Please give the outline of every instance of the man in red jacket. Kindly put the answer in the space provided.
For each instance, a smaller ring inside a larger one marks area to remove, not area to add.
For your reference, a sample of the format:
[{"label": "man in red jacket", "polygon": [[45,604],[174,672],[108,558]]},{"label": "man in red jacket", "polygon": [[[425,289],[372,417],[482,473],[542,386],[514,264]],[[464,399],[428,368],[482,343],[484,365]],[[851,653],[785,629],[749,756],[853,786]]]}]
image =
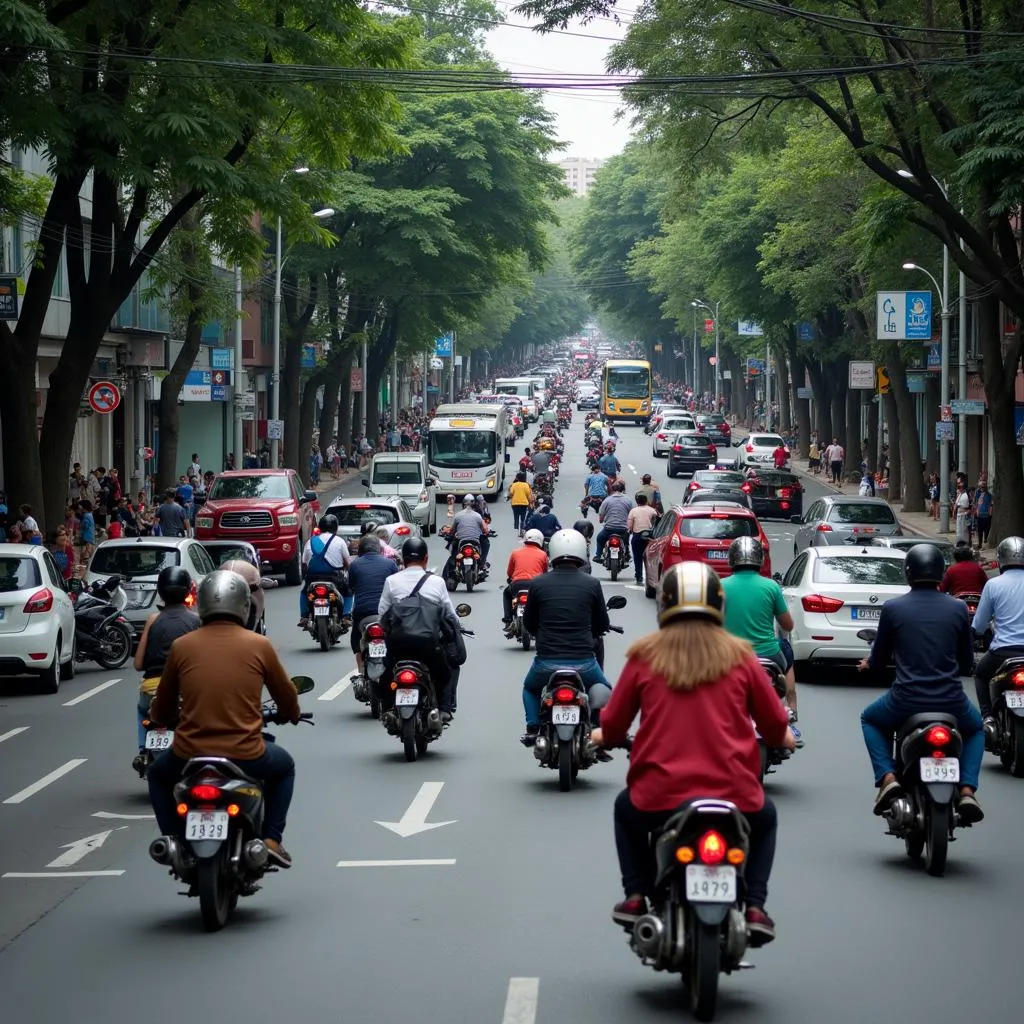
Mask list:
[{"label": "man in red jacket", "polygon": [[953,596],[964,594],[976,594],[980,595],[988,580],[986,573],[977,561],[973,550],[968,543],[959,542],[954,549],[954,564],[947,569],[938,590]]}]

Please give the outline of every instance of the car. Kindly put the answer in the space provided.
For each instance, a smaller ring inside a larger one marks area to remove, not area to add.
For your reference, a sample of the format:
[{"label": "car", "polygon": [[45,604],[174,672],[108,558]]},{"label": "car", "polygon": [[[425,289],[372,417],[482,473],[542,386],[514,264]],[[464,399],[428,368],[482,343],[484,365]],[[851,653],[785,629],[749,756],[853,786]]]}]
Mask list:
[{"label": "car", "polygon": [[688,491],[705,490],[739,490],[749,493],[752,486],[743,472],[730,469],[717,469],[706,468],[695,472],[688,486]]},{"label": "car", "polygon": [[954,545],[949,541],[937,538],[921,536],[883,536],[872,538],[871,546],[883,547],[895,550],[907,551],[914,546],[924,543],[930,544],[938,548],[943,557],[946,567],[949,568],[954,562]]},{"label": "car", "polygon": [[664,404],[653,409],[651,415],[644,427],[644,433],[649,434],[656,432],[666,414],[676,414],[688,416],[692,415],[686,408],[669,404]]},{"label": "car", "polygon": [[794,543],[794,556],[809,546],[833,546],[847,544],[865,544],[880,536],[903,536],[900,524],[892,508],[884,499],[843,495],[830,495],[814,500],[803,516],[793,515],[790,520],[798,526]]},{"label": "car", "polygon": [[748,478],[749,488],[755,513],[761,518],[773,518],[791,521],[793,516],[802,516],[804,489],[799,477],[787,470],[764,470],[758,469],[753,477]]},{"label": "car", "polygon": [[196,515],[195,530],[197,540],[235,539],[248,541],[256,548],[268,574],[284,574],[288,585],[297,586],[302,578],[301,553],[317,524],[320,507],[317,492],[305,488],[297,473],[289,469],[226,470],[215,477],[204,506]]},{"label": "car", "polygon": [[580,394],[577,399],[576,404],[577,411],[593,409],[599,409],[600,402],[598,393],[596,392],[585,394]]},{"label": "car", "polygon": [[753,510],[751,498],[749,494],[740,490],[729,490],[717,488],[712,490],[705,490],[687,491],[684,496],[683,505],[688,506],[695,504],[717,503],[724,504],[735,504]]},{"label": "car", "polygon": [[726,418],[721,414],[697,414],[695,417],[698,427],[702,427],[716,445],[718,447],[730,447],[732,443],[732,429]]},{"label": "car", "polygon": [[851,547],[808,547],[795,558],[781,580],[784,598],[795,623],[790,635],[797,674],[806,679],[809,668],[827,666],[852,666],[868,655],[871,646],[856,636],[860,629],[876,626],[884,603],[907,592],[904,563],[905,551],[862,544]]},{"label": "car", "polygon": [[333,514],[339,521],[338,535],[349,542],[359,538],[363,524],[371,521],[387,527],[389,531],[388,543],[397,549],[410,537],[423,537],[423,532],[407,502],[397,497],[336,498],[328,507],[325,514]]},{"label": "car", "polygon": [[675,434],[668,452],[667,477],[673,478],[681,474],[691,474],[707,468],[717,460],[717,450],[706,435],[692,431],[683,431]]},{"label": "car", "polygon": [[75,675],[75,629],[74,604],[52,554],[42,545],[2,543],[0,547],[0,676],[36,676],[44,692],[57,693],[62,681],[70,679]]},{"label": "car", "polygon": [[645,594],[649,597],[655,597],[663,572],[668,568],[683,561],[700,561],[714,569],[721,576],[729,576],[728,551],[733,540],[742,536],[751,536],[759,539],[764,547],[765,559],[760,574],[771,577],[770,542],[752,510],[728,503],[671,506],[659,519],[644,553]]},{"label": "car", "polygon": [[121,538],[104,541],[94,550],[86,572],[86,581],[89,585],[109,579],[113,574],[123,577],[122,587],[128,600],[123,615],[128,620],[137,643],[147,619],[157,608],[157,577],[164,568],[180,566],[186,569],[192,578],[192,589],[185,602],[194,607],[197,588],[207,574],[215,570],[214,561],[203,544],[192,538],[145,536],[134,538]]},{"label": "car", "polygon": [[[752,466],[757,468],[774,467],[774,460],[773,453],[781,445],[785,447],[783,438],[779,434],[763,433],[752,433],[739,442],[737,456],[737,464],[742,467]],[[786,448],[787,454],[790,449]]]},{"label": "car", "polygon": [[664,417],[654,432],[652,444],[652,454],[657,458],[667,457],[674,442],[675,435],[682,431],[696,431],[696,424],[692,415],[688,413],[673,413]]},{"label": "car", "polygon": [[402,498],[410,507],[424,537],[437,531],[435,492],[438,480],[430,475],[425,452],[382,452],[374,455],[366,477],[361,480],[368,496],[386,496]]},{"label": "car", "polygon": [[[213,561],[215,568],[219,568],[226,563],[232,561],[243,561],[254,567],[257,571],[261,571],[261,559],[254,546],[245,541],[204,541],[203,546]],[[258,588],[253,585],[250,590],[251,599],[249,627],[265,635],[266,631],[265,618],[265,597],[264,590],[276,587],[277,581],[268,577],[263,577]]]}]

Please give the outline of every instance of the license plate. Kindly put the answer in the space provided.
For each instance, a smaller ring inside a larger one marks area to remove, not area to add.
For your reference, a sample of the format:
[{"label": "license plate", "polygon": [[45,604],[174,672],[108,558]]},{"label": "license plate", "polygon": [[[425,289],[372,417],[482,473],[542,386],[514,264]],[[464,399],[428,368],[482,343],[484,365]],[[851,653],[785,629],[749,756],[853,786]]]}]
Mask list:
[{"label": "license plate", "polygon": [[710,550],[705,553],[707,558],[713,560],[726,560],[728,557],[728,550]]},{"label": "license plate", "polygon": [[395,702],[397,706],[414,706],[419,704],[419,693],[418,689],[412,688],[402,688],[395,691]]},{"label": "license plate", "polygon": [[712,867],[701,865],[686,865],[686,894],[688,902],[699,903],[734,903],[737,898],[736,869],[731,866]]},{"label": "license plate", "polygon": [[693,456],[699,456],[705,453],[705,449],[686,449],[685,454]]},{"label": "license plate", "polygon": [[368,646],[368,656],[371,658],[377,658],[381,659],[386,657],[387,647],[385,642],[370,642]]},{"label": "license plate", "polygon": [[318,605],[314,607],[314,614],[316,617],[329,615],[330,611],[329,606],[325,605]]},{"label": "license plate", "polygon": [[150,750],[164,750],[168,749],[172,746],[174,734],[173,730],[151,730],[146,733],[144,748]]},{"label": "license plate", "polygon": [[474,561],[473,557],[463,557],[463,565],[468,567],[473,565]]},{"label": "license plate", "polygon": [[524,607],[521,605],[517,607],[517,617],[521,618],[524,614]]},{"label": "license plate", "polygon": [[575,725],[579,723],[580,719],[580,708],[577,706],[556,706],[552,708],[552,723],[556,725]]},{"label": "license plate", "polygon": [[958,758],[920,758],[920,778],[923,783],[958,783],[960,779],[960,766]]},{"label": "license plate", "polygon": [[875,529],[871,527],[854,527],[852,531],[854,535],[861,534],[870,534],[875,532]]},{"label": "license plate", "polygon": [[609,558],[613,560],[618,560],[620,556],[619,555],[619,550],[616,548],[611,548],[609,551]]},{"label": "license plate", "polygon": [[854,620],[865,620],[878,621],[880,618],[881,608],[859,607],[853,607],[851,610],[851,618]]},{"label": "license plate", "polygon": [[227,838],[228,830],[229,816],[226,811],[204,812],[191,811],[187,814],[185,837],[187,841],[214,840],[223,840]]},{"label": "license plate", "polygon": [[1005,702],[1008,709],[1017,709],[1024,708],[1024,693],[1010,692],[1009,691],[1005,693]]}]

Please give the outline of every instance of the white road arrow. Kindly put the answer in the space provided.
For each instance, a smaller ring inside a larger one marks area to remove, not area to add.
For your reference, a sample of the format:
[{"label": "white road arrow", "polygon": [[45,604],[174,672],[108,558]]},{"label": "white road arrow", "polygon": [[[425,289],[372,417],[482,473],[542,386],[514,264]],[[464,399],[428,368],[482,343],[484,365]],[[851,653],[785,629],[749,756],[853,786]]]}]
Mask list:
[{"label": "white road arrow", "polygon": [[445,783],[439,782],[424,782],[399,822],[376,821],[376,823],[404,838],[455,823],[454,821],[446,821],[430,823],[426,821]]},{"label": "white road arrow", "polygon": [[120,826],[119,828],[107,830],[75,841],[60,848],[67,851],[48,864],[47,868],[69,868],[76,864],[91,852],[100,848],[114,831],[128,828],[128,826]]}]

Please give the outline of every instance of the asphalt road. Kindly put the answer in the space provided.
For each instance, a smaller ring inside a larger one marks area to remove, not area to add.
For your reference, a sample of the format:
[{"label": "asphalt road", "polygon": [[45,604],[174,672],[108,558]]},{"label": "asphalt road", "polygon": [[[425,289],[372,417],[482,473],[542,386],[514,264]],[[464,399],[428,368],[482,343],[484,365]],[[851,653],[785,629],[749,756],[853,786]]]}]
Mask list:
[{"label": "asphalt road", "polygon": [[[185,1017],[219,1020],[546,1024],[657,1022],[687,1018],[680,981],[643,968],[608,915],[620,892],[611,825],[612,801],[623,783],[625,758],[586,771],[570,795],[516,742],[523,723],[519,686],[531,657],[500,635],[499,579],[514,538],[508,505],[496,504],[492,581],[469,597],[476,634],[462,675],[458,719],[420,762],[406,764],[399,743],[368,717],[345,686],[352,660],[346,643],[326,655],[295,629],[297,593],[289,587],[268,593],[269,630],[290,670],[318,682],[303,706],[317,715],[317,728],[278,728],[278,739],[296,756],[299,777],[286,839],[297,866],[266,878],[263,892],[243,902],[226,930],[210,937],[201,931],[197,907],[145,853],[154,830],[143,785],[128,767],[134,750],[135,673],[86,669],[57,696],[30,695],[8,682],[0,693],[0,1015],[12,1024],[65,1021],[176,1024]],[[759,969],[721,979],[718,1020],[780,1024],[859,1024],[894,1020],[936,1024],[1003,1015],[1013,1008],[1018,935],[1019,785],[987,758],[980,795],[989,817],[952,846],[946,877],[934,880],[910,862],[870,813],[873,791],[857,715],[876,690],[838,675],[800,686],[801,723],[808,746],[767,782],[782,821],[769,905],[780,934],[775,944],[749,956]],[[607,670],[617,675],[629,640],[654,627],[653,606],[629,581],[605,589],[626,594],[630,605],[613,616],[628,635],[607,637]],[[686,484],[669,480],[639,428],[625,427],[619,448],[628,478],[652,471],[672,499]],[[584,473],[578,413],[555,510],[571,524]],[[398,823],[414,803],[428,823],[446,823],[405,837],[379,823]],[[792,526],[766,523],[781,571],[790,561]],[[437,566],[443,547],[432,539]]]}]

